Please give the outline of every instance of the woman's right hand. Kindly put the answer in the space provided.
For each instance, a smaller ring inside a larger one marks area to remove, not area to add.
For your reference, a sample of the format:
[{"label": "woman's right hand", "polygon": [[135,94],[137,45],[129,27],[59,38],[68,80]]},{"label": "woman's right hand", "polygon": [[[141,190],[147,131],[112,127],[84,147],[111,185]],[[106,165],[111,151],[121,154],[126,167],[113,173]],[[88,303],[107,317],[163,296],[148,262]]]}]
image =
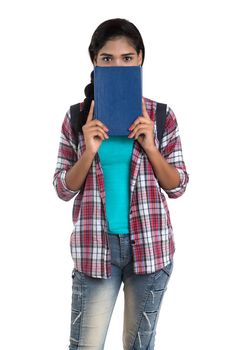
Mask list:
[{"label": "woman's right hand", "polygon": [[82,128],[82,129],[84,136],[86,148],[86,150],[96,154],[103,140],[107,139],[109,138],[107,134],[108,128],[100,121],[96,119],[93,119],[94,105],[94,99],[91,104],[89,112],[86,123]]}]

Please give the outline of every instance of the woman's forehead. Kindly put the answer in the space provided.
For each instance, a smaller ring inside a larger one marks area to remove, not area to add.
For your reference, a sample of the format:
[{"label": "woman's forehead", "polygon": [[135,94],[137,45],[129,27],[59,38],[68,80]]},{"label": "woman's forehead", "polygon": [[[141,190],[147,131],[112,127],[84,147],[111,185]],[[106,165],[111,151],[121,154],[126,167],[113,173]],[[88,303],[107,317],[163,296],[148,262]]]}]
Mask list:
[{"label": "woman's forehead", "polygon": [[100,49],[98,53],[100,54],[103,53],[109,53],[111,52],[116,53],[120,53],[120,51],[124,53],[136,53],[136,51],[135,49],[128,38],[124,37],[116,37],[118,38],[114,38],[107,41],[104,46]]}]

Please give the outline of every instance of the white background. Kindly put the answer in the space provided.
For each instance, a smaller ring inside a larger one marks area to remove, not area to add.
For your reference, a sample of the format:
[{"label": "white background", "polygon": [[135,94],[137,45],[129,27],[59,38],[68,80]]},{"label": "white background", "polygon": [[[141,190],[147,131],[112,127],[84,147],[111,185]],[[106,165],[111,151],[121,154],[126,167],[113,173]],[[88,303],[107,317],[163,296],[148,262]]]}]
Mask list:
[{"label": "white background", "polygon": [[[146,58],[144,64],[144,96],[166,103],[175,111],[180,128],[184,157],[190,176],[190,181],[185,195],[176,200],[168,200],[176,241],[175,267],[164,301],[158,325],[157,349],[162,350],[178,349],[182,350],[233,349],[233,233],[233,132],[232,128],[233,110],[233,13],[230,1],[136,1],[80,1],[70,0],[12,1],[1,1],[0,9],[1,59],[0,73],[1,95],[1,135],[0,139],[1,165],[0,293],[0,349],[50,350],[67,350],[69,340],[72,260],[70,256],[69,241],[72,228],[72,202],[63,202],[57,197],[52,185],[52,180],[55,168],[61,125],[65,114],[70,105],[82,101],[84,97],[83,89],[88,83],[92,67],[88,54],[88,46],[93,32],[102,21],[116,17],[127,18],[138,27],[144,39],[146,50]],[[108,334],[105,350],[122,350],[121,340],[123,303],[123,293],[121,289]]]}]

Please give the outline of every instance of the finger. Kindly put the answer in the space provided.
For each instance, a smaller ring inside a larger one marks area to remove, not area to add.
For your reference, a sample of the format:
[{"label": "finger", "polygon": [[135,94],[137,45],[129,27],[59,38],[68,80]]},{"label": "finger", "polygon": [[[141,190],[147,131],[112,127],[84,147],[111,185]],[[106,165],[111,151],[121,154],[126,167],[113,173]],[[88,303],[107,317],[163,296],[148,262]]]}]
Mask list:
[{"label": "finger", "polygon": [[90,137],[95,138],[97,137],[103,139],[101,140],[108,139],[108,136],[104,134],[98,130],[99,131],[93,131],[90,135]]},{"label": "finger", "polygon": [[129,129],[130,131],[134,131],[136,128],[141,126],[144,125],[150,126],[151,122],[151,119],[150,119],[143,117],[138,117],[135,121],[130,127]]},{"label": "finger", "polygon": [[143,129],[139,129],[137,133],[136,133],[134,138],[135,140],[140,136],[146,136],[147,132],[147,129],[141,128]]},{"label": "finger", "polygon": [[143,117],[148,118],[146,119],[150,119],[150,118],[147,111],[146,106],[144,99],[143,97],[142,100],[142,109]]},{"label": "finger", "polygon": [[86,132],[88,132],[98,130],[103,133],[107,136],[106,131],[109,129],[104,129],[104,128],[101,124],[101,126],[97,124],[92,124],[92,120],[90,123],[85,126]]},{"label": "finger", "polygon": [[89,120],[89,125],[98,126],[102,128],[103,130],[107,131],[109,130],[100,120],[94,119],[90,121]]},{"label": "finger", "polygon": [[146,119],[145,117],[141,117],[141,116],[137,118],[134,122],[129,128],[130,131],[131,129],[131,131],[137,127],[137,125],[144,123],[146,123]]},{"label": "finger", "polygon": [[141,124],[137,126],[132,132],[129,136],[131,138],[135,137],[138,132],[138,134],[140,133],[144,130],[145,131],[149,131],[149,130],[146,125]]},{"label": "finger", "polygon": [[93,136],[94,139],[98,138],[102,140],[102,141],[106,139],[105,138],[102,133],[95,133]]},{"label": "finger", "polygon": [[103,137],[107,139],[109,138],[107,134],[102,128],[98,127],[93,127],[89,129],[88,134],[93,136],[96,135],[101,135],[99,134],[103,135]]},{"label": "finger", "polygon": [[136,133],[139,129],[141,126],[141,124],[140,124],[136,126],[129,135],[130,137],[134,137]]},{"label": "finger", "polygon": [[92,120],[93,119],[94,107],[94,100],[92,100],[90,108],[87,119],[87,122]]}]

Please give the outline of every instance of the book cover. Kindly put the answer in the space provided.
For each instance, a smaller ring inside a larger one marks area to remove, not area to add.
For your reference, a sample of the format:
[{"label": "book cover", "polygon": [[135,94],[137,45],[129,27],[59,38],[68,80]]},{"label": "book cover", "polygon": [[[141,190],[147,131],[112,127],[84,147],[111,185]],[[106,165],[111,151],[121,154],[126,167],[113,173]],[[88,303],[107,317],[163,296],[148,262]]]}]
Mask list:
[{"label": "book cover", "polygon": [[135,119],[142,114],[142,70],[141,66],[127,66],[129,67],[122,66],[102,67],[96,66],[94,69],[94,99],[95,103],[94,112],[94,117],[100,120],[107,126],[109,130],[108,134],[111,136],[127,136],[130,132],[128,129]]}]

